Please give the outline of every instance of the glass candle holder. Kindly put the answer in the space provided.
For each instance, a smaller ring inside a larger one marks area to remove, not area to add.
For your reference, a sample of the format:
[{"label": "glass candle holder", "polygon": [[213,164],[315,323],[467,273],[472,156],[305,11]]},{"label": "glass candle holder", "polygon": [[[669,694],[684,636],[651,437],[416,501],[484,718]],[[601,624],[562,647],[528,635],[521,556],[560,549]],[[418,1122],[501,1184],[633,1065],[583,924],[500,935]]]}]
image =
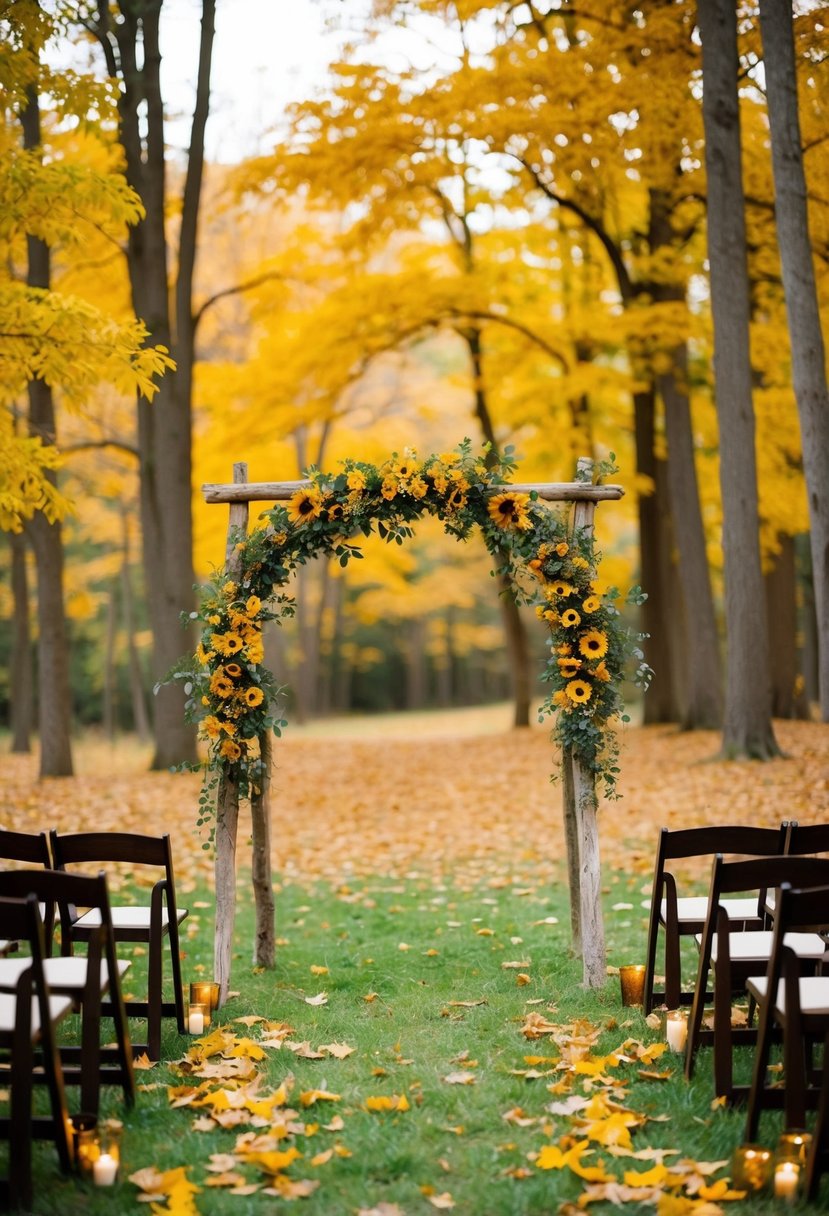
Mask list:
[{"label": "glass candle holder", "polygon": [[214,1006],[212,1002],[212,990],[214,986],[212,981],[195,981],[190,983],[190,1004],[192,1009],[194,1004],[203,1006],[204,1012],[204,1029],[209,1028],[211,1021],[211,1010]]},{"label": "glass candle holder", "polygon": [[665,1020],[665,1035],[670,1050],[677,1053],[681,1053],[685,1051],[687,1041],[688,1029],[687,1014],[681,1010],[666,1011]]},{"label": "glass candle holder", "polygon": [[788,1129],[780,1135],[777,1145],[775,1156],[776,1164],[786,1160],[796,1162],[801,1168],[805,1167],[812,1139],[811,1134],[802,1129]]},{"label": "glass candle holder", "polygon": [[774,1194],[776,1198],[791,1206],[798,1202],[801,1176],[801,1167],[799,1162],[786,1159],[776,1161],[774,1169]]},{"label": "glass candle holder", "polygon": [[92,1177],[94,1164],[100,1153],[100,1147],[97,1118],[94,1114],[86,1113],[79,1113],[71,1116],[72,1139],[75,1168],[80,1176],[88,1179]]},{"label": "glass candle holder", "polygon": [[758,1192],[764,1189],[768,1183],[772,1172],[772,1151],[757,1144],[746,1144],[737,1147],[734,1151],[732,1159],[732,1182],[735,1189],[751,1192]]},{"label": "glass candle holder", "polygon": [[644,1005],[645,965],[627,965],[620,967],[619,972],[621,991],[622,1006],[633,1006]]},{"label": "glass candle holder", "polygon": [[210,1018],[209,1005],[198,1002],[191,1001],[188,1008],[187,1015],[187,1028],[189,1034],[198,1036],[203,1035],[210,1022]]}]

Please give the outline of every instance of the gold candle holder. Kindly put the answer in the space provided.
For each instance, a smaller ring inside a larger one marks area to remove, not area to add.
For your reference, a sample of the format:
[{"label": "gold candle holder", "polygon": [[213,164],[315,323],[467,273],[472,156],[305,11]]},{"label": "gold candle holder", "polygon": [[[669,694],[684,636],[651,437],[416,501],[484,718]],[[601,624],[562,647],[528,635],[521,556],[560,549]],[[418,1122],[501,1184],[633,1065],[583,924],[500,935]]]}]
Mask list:
[{"label": "gold candle holder", "polygon": [[627,965],[620,967],[619,972],[622,1002],[623,1006],[637,1006],[644,1004],[645,965]]},{"label": "gold candle holder", "polygon": [[211,1011],[215,1006],[213,999],[213,989],[216,988],[216,999],[218,999],[218,985],[214,985],[212,981],[195,981],[190,983],[190,1005],[200,1005],[204,1007],[204,1029],[209,1028],[211,1021]]},{"label": "gold candle holder", "polygon": [[772,1169],[772,1151],[757,1144],[746,1144],[737,1147],[734,1151],[732,1159],[732,1182],[735,1189],[751,1192],[758,1192],[764,1189],[770,1180]]},{"label": "gold candle holder", "polygon": [[801,1129],[788,1129],[779,1136],[775,1157],[777,1163],[786,1160],[799,1164],[802,1169],[806,1165],[812,1138],[811,1134]]},{"label": "gold candle holder", "polygon": [[71,1116],[70,1121],[72,1129],[72,1139],[75,1168],[81,1177],[87,1179],[92,1179],[94,1165],[100,1154],[100,1147],[97,1118],[94,1114],[86,1113],[80,1113]]}]

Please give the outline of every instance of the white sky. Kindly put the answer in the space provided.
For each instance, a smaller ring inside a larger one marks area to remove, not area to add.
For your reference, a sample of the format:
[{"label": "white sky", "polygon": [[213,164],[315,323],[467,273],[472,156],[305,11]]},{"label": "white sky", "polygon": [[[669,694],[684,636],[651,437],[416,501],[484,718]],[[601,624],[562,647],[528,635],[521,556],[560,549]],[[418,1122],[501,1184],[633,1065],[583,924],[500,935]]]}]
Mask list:
[{"label": "white sky", "polygon": [[[265,134],[277,125],[287,103],[310,96],[325,78],[326,65],[336,58],[345,35],[325,29],[325,17],[332,12],[347,14],[362,7],[361,0],[218,0],[212,74],[211,107],[207,135],[207,154],[211,160],[236,161],[266,148]],[[200,0],[166,0],[162,9],[162,90],[171,120],[167,134],[172,144],[186,144],[189,127],[199,43]],[[180,128],[171,121],[177,112],[183,116]]]}]

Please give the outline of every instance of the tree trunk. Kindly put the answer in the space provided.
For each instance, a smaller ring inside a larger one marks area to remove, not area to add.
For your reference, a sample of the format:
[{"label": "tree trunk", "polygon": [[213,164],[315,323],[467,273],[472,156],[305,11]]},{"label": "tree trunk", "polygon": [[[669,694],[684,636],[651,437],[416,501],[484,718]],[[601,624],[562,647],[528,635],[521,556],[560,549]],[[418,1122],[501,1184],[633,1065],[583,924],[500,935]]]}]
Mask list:
[{"label": "tree trunk", "polygon": [[796,68],[793,35],[793,6],[783,0],[761,0],[759,5],[772,151],[776,224],[792,356],[792,376],[800,421],[804,470],[808,494],[813,573],[818,627],[820,707],[823,721],[829,721],[829,389],[827,385],[825,355],[810,236],[806,187],[798,109]]},{"label": "tree trunk", "polygon": [[[671,369],[656,377],[656,385],[664,404],[668,459],[667,489],[670,498],[673,535],[678,553],[678,574],[682,591],[685,644],[681,651],[674,650],[683,688],[681,724],[684,729],[715,729],[721,726],[721,670],[717,628],[700,503],[694,452],[694,441],[688,385],[688,345],[684,343],[673,349]],[[672,236],[668,200],[661,191],[650,190],[650,248],[655,253],[670,245]],[[654,283],[653,295],[656,302],[685,301],[685,284]]]},{"label": "tree trunk", "polygon": [[[181,211],[172,318],[165,225],[170,204],[166,189],[164,113],[160,85],[159,17],[163,0],[119,0],[120,21],[101,5],[97,35],[106,55],[109,74],[120,78],[119,135],[124,151],[127,179],[142,199],[147,214],[128,234],[128,261],[134,310],[147,324],[151,341],[170,347],[177,369],[164,376],[153,404],[138,401],[138,435],[140,456],[142,538],[147,599],[153,635],[153,680],[159,682],[193,642],[192,629],[182,629],[181,616],[193,608],[191,489],[191,407],[195,333],[192,309],[192,291],[204,157],[204,132],[209,105],[209,84],[216,0],[202,0],[202,22],[197,86]],[[170,684],[159,687],[154,714],[155,750],[152,765],[158,770],[196,757],[195,728],[184,721],[182,689]]]},{"label": "tree trunk", "polygon": [[[68,642],[63,593],[64,555],[60,522],[51,523],[38,511],[26,527],[35,556],[37,577],[38,633],[38,724],[40,743],[40,776],[67,776],[73,773],[71,742],[71,694],[69,676]],[[29,431],[47,445],[54,445],[57,436],[52,388],[42,380],[32,380],[28,387],[29,409]],[[27,236],[28,286],[49,290],[51,276],[49,247],[37,237]],[[24,147],[31,152],[38,149],[41,143],[39,106],[37,88],[33,86],[28,90],[27,104],[21,115]],[[48,471],[45,476],[54,481],[55,475]]]},{"label": "tree trunk", "polygon": [[640,542],[641,584],[647,596],[641,611],[642,632],[647,635],[643,648],[654,675],[644,702],[644,723],[649,724],[677,721],[678,715],[674,699],[673,657],[669,638],[663,623],[667,619],[669,591],[667,573],[663,568],[661,538],[663,505],[659,496],[660,479],[655,450],[655,397],[652,388],[634,393],[634,419],[637,474],[648,478],[653,486],[652,493],[638,493],[638,515]]},{"label": "tree trunk", "polygon": [[145,696],[145,692],[140,660],[136,643],[134,601],[132,586],[129,538],[129,526],[126,512],[122,512],[122,524],[123,530],[121,580],[123,623],[126,636],[130,693],[134,730],[142,743],[149,739],[151,732]]},{"label": "tree trunk", "polygon": [[13,606],[10,670],[10,722],[12,735],[11,746],[12,753],[27,754],[31,752],[31,736],[34,718],[33,679],[31,641],[29,621],[29,595],[26,562],[26,544],[23,534],[8,533],[11,556],[11,586]]},{"label": "tree trunk", "polygon": [[581,901],[576,894],[580,889],[579,830],[574,783],[572,749],[565,746],[562,750],[561,763],[562,797],[563,822],[568,884],[570,895],[571,948],[576,957],[582,957]]},{"label": "tree trunk", "polygon": [[770,640],[770,668],[772,684],[772,713],[775,718],[809,719],[809,707],[803,678],[800,671],[797,637],[796,567],[794,538],[783,534],[779,538],[780,549],[772,568],[765,576],[766,601]]},{"label": "tree trunk", "polygon": [[720,480],[723,504],[723,535],[727,653],[725,710],[722,752],[727,757],[767,758],[780,753],[772,729],[767,626],[759,547],[755,431],[749,346],[749,302],[737,79],[736,11],[732,0],[699,0],[698,16],[702,42],[708,248],[714,339],[715,392],[720,435]]},{"label": "tree trunk", "polygon": [[271,865],[270,780],[272,761],[272,748],[270,734],[262,733],[259,738],[262,767],[262,782],[259,792],[251,796],[252,838],[252,880],[255,902],[255,928],[253,961],[255,966],[271,968],[275,965],[275,909]]},{"label": "tree trunk", "polygon": [[103,682],[103,698],[102,717],[104,734],[109,741],[113,741],[116,733],[116,687],[117,679],[115,663],[117,620],[116,589],[117,583],[113,580],[110,586],[107,604]]},{"label": "tree trunk", "polygon": [[427,670],[425,652],[425,620],[421,617],[416,617],[409,621],[406,633],[405,658],[406,684],[406,709],[417,710],[424,708],[427,700]]},{"label": "tree trunk", "polygon": [[[532,683],[527,632],[508,575],[498,574],[496,578],[499,594],[499,601],[510,663],[510,676],[514,706],[513,727],[528,727],[530,723],[530,710],[532,695]],[[485,439],[490,445],[493,454],[497,453],[498,446],[485,392],[480,328],[471,326],[461,332],[469,351],[473,377],[474,411]],[[507,559],[506,551],[502,552],[505,563]]]}]

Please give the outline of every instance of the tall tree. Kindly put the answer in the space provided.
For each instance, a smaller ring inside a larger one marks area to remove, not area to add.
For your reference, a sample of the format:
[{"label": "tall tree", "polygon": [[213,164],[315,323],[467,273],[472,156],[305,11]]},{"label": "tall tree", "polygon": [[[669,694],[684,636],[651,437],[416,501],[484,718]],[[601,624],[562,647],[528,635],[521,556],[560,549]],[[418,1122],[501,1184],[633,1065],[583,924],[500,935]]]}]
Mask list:
[{"label": "tall tree", "polygon": [[758,534],[759,530],[754,418],[749,340],[750,308],[741,159],[736,8],[732,0],[699,0],[698,15],[703,57],[703,113],[707,183],[707,226],[714,341],[715,392],[720,439],[720,481],[723,505],[723,544],[725,568],[726,688],[722,754],[763,759],[779,753],[772,727],[768,636]]},{"label": "tall tree", "polygon": [[[119,81],[119,138],[124,150],[127,180],[143,201],[145,216],[130,233],[127,255],[134,310],[145,321],[153,341],[170,349],[177,365],[174,374],[165,378],[155,404],[140,396],[137,403],[141,478],[141,508],[144,568],[153,638],[153,678],[161,681],[192,641],[181,628],[181,615],[193,607],[192,513],[191,508],[192,389],[196,327],[193,303],[193,284],[205,156],[204,134],[209,111],[211,63],[215,22],[215,0],[202,0],[200,44],[195,98],[180,208],[177,245],[171,250],[166,226],[172,202],[167,178],[164,105],[161,89],[160,23],[163,0],[120,0],[115,4],[89,5],[85,23],[103,49],[108,74]],[[195,757],[195,731],[184,721],[182,693],[173,684],[159,688],[154,715],[155,746],[153,768],[164,768]]]},{"label": "tall tree", "polygon": [[759,6],[774,174],[776,231],[781,260],[792,360],[792,374],[801,428],[803,461],[808,493],[812,562],[818,631],[820,704],[823,721],[829,721],[829,392],[809,224],[806,182],[799,117],[792,6],[787,0],[760,0]]}]

